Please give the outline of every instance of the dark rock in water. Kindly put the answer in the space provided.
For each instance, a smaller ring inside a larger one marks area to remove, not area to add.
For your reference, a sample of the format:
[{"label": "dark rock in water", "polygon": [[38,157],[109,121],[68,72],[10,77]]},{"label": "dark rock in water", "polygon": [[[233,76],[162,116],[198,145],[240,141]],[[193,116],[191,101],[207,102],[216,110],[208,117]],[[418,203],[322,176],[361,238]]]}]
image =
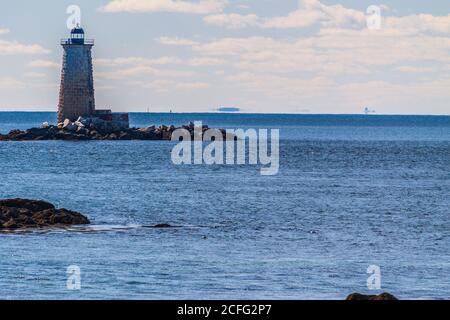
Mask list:
[{"label": "dark rock in water", "polygon": [[48,227],[61,227],[73,225],[80,225],[89,224],[90,222],[88,218],[79,213],[65,209],[56,209],[53,204],[43,201],[23,199],[9,199],[5,200],[0,200],[0,230],[11,230],[35,228]]},{"label": "dark rock in water", "polygon": [[353,293],[346,298],[346,300],[351,301],[393,301],[398,300],[396,297],[388,293],[383,293],[379,295],[365,295],[357,293]]},{"label": "dark rock in water", "polygon": [[161,229],[174,228],[174,227],[168,224],[158,224],[153,226],[148,226],[145,228],[157,229]]},{"label": "dark rock in water", "polygon": [[27,209],[34,212],[46,210],[51,209],[55,209],[55,206],[53,204],[43,201],[34,200],[20,199],[9,199],[5,200],[0,200],[0,207],[20,208]]},{"label": "dark rock in water", "polygon": [[[193,123],[177,128],[173,125],[169,127],[164,125],[157,128],[154,126],[146,128],[138,128],[124,129],[116,131],[107,130],[101,127],[95,127],[92,123],[87,128],[79,121],[73,123],[68,120],[63,123],[58,124],[58,126],[46,125],[39,128],[33,128],[25,131],[17,130],[13,130],[5,135],[0,134],[0,141],[28,141],[51,140],[81,141],[86,140],[171,140],[173,133],[178,129],[184,129],[189,131],[193,138],[195,128]],[[228,135],[224,129],[218,129],[222,132],[224,140],[231,140],[236,137]],[[209,127],[205,125],[203,128],[204,133]]]},{"label": "dark rock in water", "polygon": [[158,224],[152,227],[155,228],[161,228],[159,229],[166,228],[172,228],[172,226],[168,224]]}]

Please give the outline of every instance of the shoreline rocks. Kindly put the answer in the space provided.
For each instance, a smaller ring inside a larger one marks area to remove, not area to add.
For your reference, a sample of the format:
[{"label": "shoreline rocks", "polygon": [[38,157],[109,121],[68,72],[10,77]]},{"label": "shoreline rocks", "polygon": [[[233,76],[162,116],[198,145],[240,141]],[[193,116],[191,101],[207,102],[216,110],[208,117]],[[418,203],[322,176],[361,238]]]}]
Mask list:
[{"label": "shoreline rocks", "polygon": [[[71,122],[67,120],[63,123],[61,123],[56,126],[45,123],[39,128],[32,128],[24,131],[20,130],[13,130],[4,135],[0,134],[0,141],[33,141],[56,140],[75,141],[98,140],[147,140],[162,141],[160,140],[170,141],[172,137],[173,132],[178,129],[185,129],[190,132],[192,137],[194,137],[194,131],[195,127],[193,123],[179,127],[162,125],[158,127],[153,126],[145,128],[126,128],[118,130],[107,130],[102,126],[97,127],[93,124],[86,125],[81,121]],[[223,134],[224,140],[235,138],[229,137],[224,129],[217,129]],[[205,125],[202,129],[203,133],[207,131],[209,127]]]},{"label": "shoreline rocks", "polygon": [[43,201],[24,199],[8,199],[4,200],[0,200],[0,231],[8,231],[24,229],[28,229],[50,227],[63,227],[75,225],[83,225],[90,224],[89,219],[80,213],[64,209],[57,209],[53,204]]},{"label": "shoreline rocks", "polygon": [[379,295],[365,295],[357,293],[354,293],[349,295],[346,299],[348,301],[394,301],[398,300],[396,297],[391,294],[387,293],[383,293]]}]

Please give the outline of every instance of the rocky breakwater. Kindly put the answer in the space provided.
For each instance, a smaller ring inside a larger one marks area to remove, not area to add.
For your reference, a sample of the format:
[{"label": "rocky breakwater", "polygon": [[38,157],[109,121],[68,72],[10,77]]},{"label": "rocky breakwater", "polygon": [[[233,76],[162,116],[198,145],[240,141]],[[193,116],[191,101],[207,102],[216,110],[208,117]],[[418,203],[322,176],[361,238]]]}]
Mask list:
[{"label": "rocky breakwater", "polygon": [[0,231],[6,231],[24,229],[51,227],[55,227],[60,228],[75,225],[83,225],[90,224],[89,219],[80,213],[64,209],[57,209],[53,204],[43,201],[23,199],[9,199],[5,200],[0,200]]},{"label": "rocky breakwater", "polygon": [[[28,141],[51,140],[66,140],[70,141],[89,140],[171,140],[173,132],[178,129],[187,129],[193,137],[195,127],[193,123],[188,124],[180,127],[162,125],[159,127],[153,126],[145,128],[133,128],[121,129],[103,125],[96,123],[85,123],[81,117],[78,121],[72,122],[68,120],[55,126],[45,123],[39,128],[34,128],[23,131],[21,130],[13,130],[4,135],[0,134],[0,141]],[[225,129],[218,129],[222,132],[225,141],[227,137]],[[207,131],[209,127],[204,125],[202,129],[203,132]]]}]

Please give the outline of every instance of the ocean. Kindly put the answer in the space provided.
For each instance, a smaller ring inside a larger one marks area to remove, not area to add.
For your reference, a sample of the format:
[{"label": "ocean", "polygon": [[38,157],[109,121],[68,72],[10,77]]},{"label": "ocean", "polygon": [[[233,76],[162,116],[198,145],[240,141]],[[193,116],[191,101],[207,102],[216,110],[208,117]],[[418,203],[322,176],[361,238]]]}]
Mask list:
[{"label": "ocean", "polygon": [[[0,233],[0,299],[343,299],[352,292],[371,293],[389,292],[402,299],[450,299],[450,116],[274,115],[234,114],[177,114],[135,113],[130,115],[133,127],[166,124],[182,125],[190,121],[202,121],[212,127],[231,129],[280,129],[280,167],[278,175],[262,176],[258,165],[175,166],[171,160],[172,141],[104,141],[70,142],[62,141],[0,142],[0,198],[31,198],[47,200],[59,206],[86,214],[93,221],[91,226],[49,231],[45,230],[22,233]],[[56,113],[4,113],[0,114],[0,132],[37,127],[44,121],[55,123]],[[380,266],[381,289],[372,291],[367,287],[368,266]],[[69,290],[67,268],[74,265],[81,269],[81,290]],[[144,227],[163,223],[177,227],[169,229],[153,229]]]}]

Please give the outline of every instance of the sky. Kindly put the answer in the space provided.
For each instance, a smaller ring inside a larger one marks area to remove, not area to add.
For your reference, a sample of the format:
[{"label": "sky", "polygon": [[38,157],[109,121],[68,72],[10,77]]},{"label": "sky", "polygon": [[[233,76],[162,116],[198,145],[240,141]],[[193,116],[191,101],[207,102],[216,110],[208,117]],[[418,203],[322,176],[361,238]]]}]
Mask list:
[{"label": "sky", "polygon": [[93,51],[97,109],[136,112],[151,111],[156,112],[215,112],[221,107],[238,108],[245,113],[360,114],[367,107],[379,114],[450,114],[450,1],[395,0],[378,3],[362,0],[89,0],[39,0],[0,0],[0,111],[57,111],[62,54],[60,39],[68,37],[69,6],[76,5],[81,9],[81,23],[88,37],[96,40]]}]

